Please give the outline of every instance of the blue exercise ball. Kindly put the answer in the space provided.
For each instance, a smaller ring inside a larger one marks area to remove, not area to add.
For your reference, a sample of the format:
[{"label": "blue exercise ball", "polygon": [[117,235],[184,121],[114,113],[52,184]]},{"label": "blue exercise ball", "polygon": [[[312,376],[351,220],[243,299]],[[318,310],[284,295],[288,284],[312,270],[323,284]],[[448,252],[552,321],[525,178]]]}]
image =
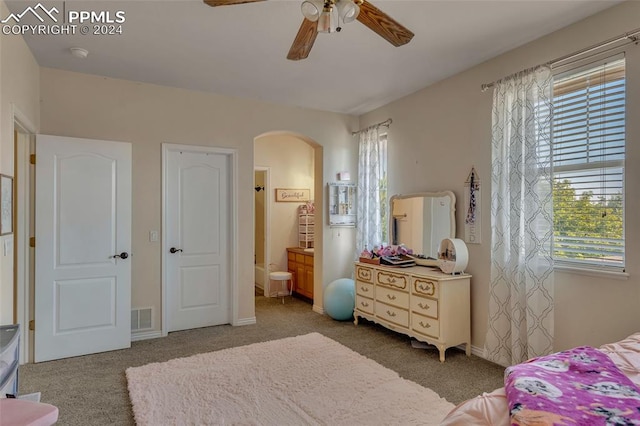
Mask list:
[{"label": "blue exercise ball", "polygon": [[324,289],[323,299],[325,312],[332,318],[336,320],[347,320],[352,318],[355,305],[355,284],[353,279],[345,278],[340,278],[326,285]]}]

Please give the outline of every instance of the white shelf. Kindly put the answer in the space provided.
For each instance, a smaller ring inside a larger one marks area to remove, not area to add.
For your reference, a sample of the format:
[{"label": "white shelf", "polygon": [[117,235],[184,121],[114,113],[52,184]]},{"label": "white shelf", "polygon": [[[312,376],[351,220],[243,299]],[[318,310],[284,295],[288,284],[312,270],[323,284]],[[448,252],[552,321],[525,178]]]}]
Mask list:
[{"label": "white shelf", "polygon": [[314,215],[306,213],[301,213],[298,218],[299,230],[299,248],[313,248],[314,234]]}]

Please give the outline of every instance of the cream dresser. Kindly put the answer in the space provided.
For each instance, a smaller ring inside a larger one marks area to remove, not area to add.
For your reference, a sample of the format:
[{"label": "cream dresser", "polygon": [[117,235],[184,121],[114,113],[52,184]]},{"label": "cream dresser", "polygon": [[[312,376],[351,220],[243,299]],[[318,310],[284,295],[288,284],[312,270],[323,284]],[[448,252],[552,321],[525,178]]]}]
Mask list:
[{"label": "cream dresser", "polygon": [[464,343],[467,356],[471,354],[470,343],[470,275],[448,275],[434,269],[420,266],[404,268],[396,268],[356,262],[355,266],[356,288],[356,300],[354,314],[356,326],[359,316],[382,325],[387,328],[415,338],[420,341],[434,345],[438,348],[441,362],[445,362],[445,350],[450,347],[459,345]]}]

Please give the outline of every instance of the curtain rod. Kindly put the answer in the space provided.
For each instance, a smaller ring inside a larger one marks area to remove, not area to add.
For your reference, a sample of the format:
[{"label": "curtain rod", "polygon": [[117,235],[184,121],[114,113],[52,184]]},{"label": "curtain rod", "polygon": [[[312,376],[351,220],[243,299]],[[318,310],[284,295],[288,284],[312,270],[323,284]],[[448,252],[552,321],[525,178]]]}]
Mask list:
[{"label": "curtain rod", "polygon": [[[562,56],[551,61],[540,65],[548,65],[552,67],[557,64],[582,55],[609,45],[626,39],[628,41],[624,45],[631,43],[638,43],[639,39],[638,34],[640,34],[640,28],[636,29],[604,41],[582,49],[567,55]],[[496,81],[481,85],[481,91],[484,92],[495,85]]]},{"label": "curtain rod", "polygon": [[377,127],[384,126],[388,128],[392,123],[392,119],[390,118],[384,121],[370,126],[365,129],[360,130],[358,131],[352,132],[352,136],[356,135],[362,132],[372,128]]}]

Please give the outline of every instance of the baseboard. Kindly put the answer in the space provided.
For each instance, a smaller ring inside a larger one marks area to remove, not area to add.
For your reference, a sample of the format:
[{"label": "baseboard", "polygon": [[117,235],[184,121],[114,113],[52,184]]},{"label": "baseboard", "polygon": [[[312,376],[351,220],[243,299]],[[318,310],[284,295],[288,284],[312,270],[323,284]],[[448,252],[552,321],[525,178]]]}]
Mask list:
[{"label": "baseboard", "polygon": [[239,319],[233,324],[231,325],[236,326],[240,326],[251,325],[256,324],[256,318],[254,315],[254,317]]},{"label": "baseboard", "polygon": [[[484,356],[484,349],[480,347],[478,347],[471,345],[471,354],[481,358],[486,359]],[[461,350],[465,352],[466,348],[465,344],[460,345],[459,345],[455,347]]]},{"label": "baseboard", "polygon": [[477,347],[472,345],[471,348],[471,350],[472,354],[481,358],[485,359],[484,356],[484,348],[480,347]]},{"label": "baseboard", "polygon": [[138,341],[152,339],[156,338],[163,337],[162,332],[160,331],[147,331],[145,332],[140,332],[132,333],[131,336],[131,341]]},{"label": "baseboard", "polygon": [[324,310],[323,308],[318,306],[319,305],[314,304],[312,308],[313,311],[322,315],[326,312]]}]

